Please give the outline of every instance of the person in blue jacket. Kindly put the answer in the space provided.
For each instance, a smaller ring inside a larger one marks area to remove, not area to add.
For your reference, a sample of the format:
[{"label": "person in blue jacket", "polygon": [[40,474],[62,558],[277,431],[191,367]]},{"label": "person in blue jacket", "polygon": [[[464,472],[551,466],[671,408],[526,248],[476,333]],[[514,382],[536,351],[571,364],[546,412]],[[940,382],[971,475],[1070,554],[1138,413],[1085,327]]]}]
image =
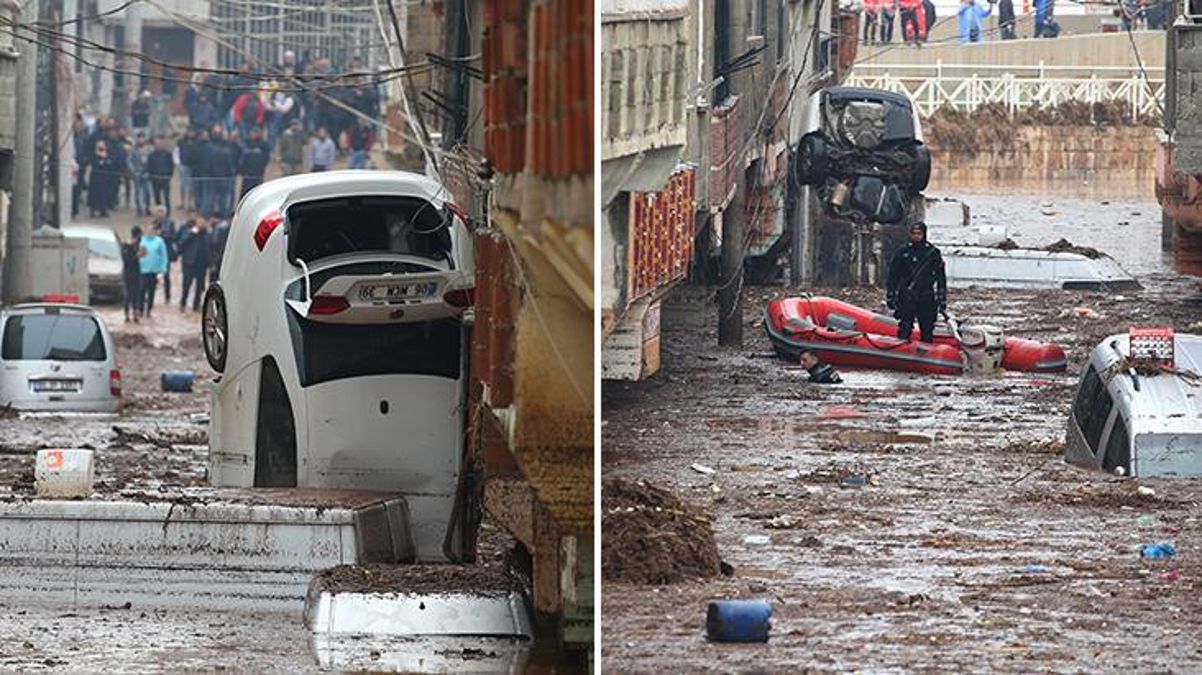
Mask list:
[{"label": "person in blue jacket", "polygon": [[1053,4],[1052,0],[1035,0],[1034,37],[1038,38],[1043,37],[1055,37],[1058,32],[1058,28],[1054,29],[1052,25]]},{"label": "person in blue jacket", "polygon": [[167,246],[162,234],[162,224],[152,225],[152,232],[142,237],[139,255],[139,266],[141,274],[142,300],[139,306],[139,314],[149,317],[153,306],[158,275],[167,273],[169,260]]},{"label": "person in blue jacket", "polygon": [[958,16],[958,26],[960,42],[963,44],[980,42],[983,30],[983,19],[991,14],[993,4],[991,0],[987,6],[983,6],[976,0],[961,0]]}]

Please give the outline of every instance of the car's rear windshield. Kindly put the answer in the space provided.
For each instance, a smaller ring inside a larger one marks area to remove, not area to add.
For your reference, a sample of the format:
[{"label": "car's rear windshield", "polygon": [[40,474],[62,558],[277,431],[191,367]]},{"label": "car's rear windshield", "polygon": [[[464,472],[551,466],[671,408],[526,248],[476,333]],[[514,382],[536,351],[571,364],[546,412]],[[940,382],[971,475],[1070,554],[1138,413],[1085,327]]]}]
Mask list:
[{"label": "car's rear windshield", "polygon": [[121,258],[119,243],[115,240],[96,237],[86,237],[88,249],[91,255],[117,259]]},{"label": "car's rear windshield", "polygon": [[289,258],[294,265],[298,259],[308,263],[328,257],[352,253],[387,252],[417,256],[454,264],[451,258],[452,241],[449,229],[452,221],[448,212],[421,198],[389,196],[364,196],[321,200],[301,203],[289,208],[287,214]]},{"label": "car's rear windshield", "polygon": [[461,323],[453,319],[430,322],[382,325],[331,324],[308,320],[289,311],[289,326],[299,371],[298,375],[302,386],[352,377],[401,374],[437,376],[456,379],[460,376],[461,358]]},{"label": "car's rear windshield", "polygon": [[0,358],[10,360],[106,361],[107,356],[102,332],[94,317],[69,314],[12,315],[5,323]]}]

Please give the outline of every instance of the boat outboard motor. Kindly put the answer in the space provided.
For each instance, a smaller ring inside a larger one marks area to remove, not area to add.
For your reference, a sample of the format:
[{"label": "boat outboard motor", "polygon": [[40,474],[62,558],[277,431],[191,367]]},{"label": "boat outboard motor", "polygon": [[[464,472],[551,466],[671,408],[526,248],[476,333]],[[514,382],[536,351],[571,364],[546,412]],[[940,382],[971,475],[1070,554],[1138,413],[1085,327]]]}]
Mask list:
[{"label": "boat outboard motor", "polygon": [[1000,369],[1003,357],[1005,337],[1003,331],[998,327],[987,325],[968,325],[960,327],[960,336],[961,344],[967,356],[969,372],[976,374],[985,374],[992,373]]}]

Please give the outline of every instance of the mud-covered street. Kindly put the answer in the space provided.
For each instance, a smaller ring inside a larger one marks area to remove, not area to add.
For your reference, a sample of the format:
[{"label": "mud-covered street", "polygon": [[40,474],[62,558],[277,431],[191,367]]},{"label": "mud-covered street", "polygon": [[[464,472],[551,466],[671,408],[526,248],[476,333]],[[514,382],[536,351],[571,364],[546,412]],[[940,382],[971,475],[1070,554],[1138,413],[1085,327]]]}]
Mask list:
[{"label": "mud-covered street", "polygon": [[[844,385],[818,386],[806,382],[806,371],[777,359],[760,323],[764,306],[771,298],[808,291],[833,295],[866,307],[884,307],[881,290],[747,288],[744,297],[745,339],[741,351],[717,347],[715,308],[699,290],[685,288],[665,305],[662,324],[663,368],[657,375],[640,383],[606,383],[603,392],[603,476],[667,488],[682,499],[692,518],[710,517],[723,572],[666,585],[635,583],[641,565],[670,567],[673,561],[624,555],[611,536],[621,517],[603,500],[603,561],[628,560],[604,571],[602,656],[608,670],[687,672],[700,670],[1037,671],[1195,671],[1202,668],[1202,486],[1187,480],[1126,479],[1080,470],[1061,461],[1067,416],[1084,357],[1105,336],[1138,325],[1169,325],[1182,332],[1202,318],[1198,282],[1174,276],[1160,250],[1156,203],[1011,196],[967,197],[975,221],[1006,224],[1020,245],[1041,246],[1062,238],[1109,253],[1144,284],[1144,291],[1129,293],[971,289],[950,292],[949,305],[961,318],[999,325],[1012,335],[1059,342],[1069,354],[1069,372],[1055,375],[1012,373],[988,377],[949,377],[842,369]],[[721,598],[767,598],[775,610],[767,644],[716,644],[705,641],[706,604]],[[1141,560],[1139,545],[1173,541],[1179,554],[1167,560]]]}]

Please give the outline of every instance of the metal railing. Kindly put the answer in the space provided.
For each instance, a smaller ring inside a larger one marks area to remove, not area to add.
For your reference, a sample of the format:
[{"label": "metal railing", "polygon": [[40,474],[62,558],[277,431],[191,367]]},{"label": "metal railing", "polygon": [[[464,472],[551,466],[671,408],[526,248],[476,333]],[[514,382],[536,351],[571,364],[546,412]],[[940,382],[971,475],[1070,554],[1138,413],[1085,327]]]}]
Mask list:
[{"label": "metal railing", "polygon": [[924,116],[946,105],[968,112],[990,103],[1002,104],[1012,113],[1032,107],[1051,107],[1068,102],[1096,103],[1119,102],[1124,104],[1132,122],[1157,113],[1162,109],[1165,92],[1163,68],[1147,68],[1146,75],[1137,67],[1118,66],[1096,67],[1030,65],[996,66],[968,64],[945,64],[941,61],[934,64],[863,64],[856,66],[846,79],[844,85],[876,88],[908,94]]}]

